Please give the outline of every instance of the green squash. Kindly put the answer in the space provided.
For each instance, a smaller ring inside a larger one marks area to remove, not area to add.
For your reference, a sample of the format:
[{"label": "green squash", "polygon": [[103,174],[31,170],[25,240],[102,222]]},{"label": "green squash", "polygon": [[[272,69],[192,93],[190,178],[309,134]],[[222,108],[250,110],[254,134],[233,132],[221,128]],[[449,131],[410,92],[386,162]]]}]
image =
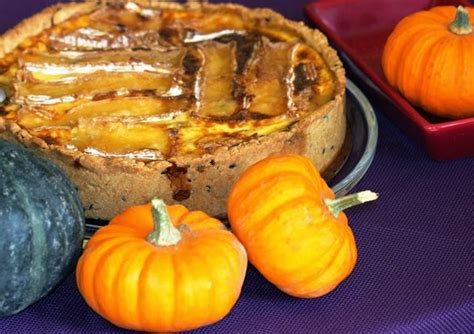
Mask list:
[{"label": "green squash", "polygon": [[51,162],[17,145],[0,140],[0,318],[20,311],[43,297],[73,270],[82,248],[85,220],[82,207],[75,189],[63,173]]}]

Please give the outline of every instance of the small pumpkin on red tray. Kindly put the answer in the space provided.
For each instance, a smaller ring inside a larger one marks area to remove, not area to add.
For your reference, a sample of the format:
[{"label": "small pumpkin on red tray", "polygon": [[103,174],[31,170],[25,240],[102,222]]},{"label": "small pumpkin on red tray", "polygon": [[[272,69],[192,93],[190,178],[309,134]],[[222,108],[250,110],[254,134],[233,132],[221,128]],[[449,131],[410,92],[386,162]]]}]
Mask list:
[{"label": "small pumpkin on red tray", "polygon": [[453,6],[438,6],[426,11],[420,11],[406,17],[400,21],[389,37],[385,46],[382,61],[383,70],[389,83],[398,90],[413,104],[422,108],[427,112],[443,117],[455,119],[470,117],[474,116],[474,34],[473,30],[474,20],[474,9],[460,6],[457,9]]}]

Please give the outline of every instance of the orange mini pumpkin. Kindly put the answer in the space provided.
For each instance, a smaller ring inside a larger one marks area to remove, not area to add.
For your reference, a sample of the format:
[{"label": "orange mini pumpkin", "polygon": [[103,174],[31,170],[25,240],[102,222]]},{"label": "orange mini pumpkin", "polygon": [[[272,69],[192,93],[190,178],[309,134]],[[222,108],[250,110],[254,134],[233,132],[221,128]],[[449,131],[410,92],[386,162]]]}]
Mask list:
[{"label": "orange mini pumpkin", "polygon": [[422,107],[425,111],[439,116],[456,119],[474,116],[474,34],[472,26],[474,25],[474,9],[469,8],[446,6],[434,7],[428,11],[422,11],[408,16],[398,23],[386,42],[382,59],[382,67],[388,82],[402,93],[412,104]]},{"label": "orange mini pumpkin", "polygon": [[346,216],[341,210],[354,204],[373,199],[375,194],[367,192],[334,201],[335,195],[322,178],[310,160],[304,157],[295,155],[271,156],[255,164],[245,171],[232,189],[228,203],[229,221],[234,232],[247,250],[250,262],[271,282],[284,292],[293,296],[308,298],[321,296],[331,291],[351,273],[356,263],[357,253],[355,241]]},{"label": "orange mini pumpkin", "polygon": [[191,212],[181,205],[174,205],[167,208],[163,202],[155,199],[152,204],[132,207],[112,220],[109,225],[102,228],[90,239],[77,266],[77,282],[79,290],[91,308],[99,314],[117,326],[130,329],[154,332],[169,332],[189,330],[214,323],[227,315],[236,302],[240,294],[247,266],[247,258],[245,250],[232,233],[228,231],[222,223],[200,211]]}]

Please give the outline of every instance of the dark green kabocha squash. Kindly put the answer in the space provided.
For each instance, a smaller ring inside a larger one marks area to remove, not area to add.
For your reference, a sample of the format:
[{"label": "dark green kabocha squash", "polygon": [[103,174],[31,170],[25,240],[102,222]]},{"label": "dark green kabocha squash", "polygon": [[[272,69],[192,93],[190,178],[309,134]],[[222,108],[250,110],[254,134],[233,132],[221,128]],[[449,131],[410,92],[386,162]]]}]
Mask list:
[{"label": "dark green kabocha squash", "polygon": [[84,214],[76,190],[62,172],[49,161],[15,144],[0,140],[0,318],[20,311],[38,300],[49,292],[73,270],[81,251],[84,234]]}]

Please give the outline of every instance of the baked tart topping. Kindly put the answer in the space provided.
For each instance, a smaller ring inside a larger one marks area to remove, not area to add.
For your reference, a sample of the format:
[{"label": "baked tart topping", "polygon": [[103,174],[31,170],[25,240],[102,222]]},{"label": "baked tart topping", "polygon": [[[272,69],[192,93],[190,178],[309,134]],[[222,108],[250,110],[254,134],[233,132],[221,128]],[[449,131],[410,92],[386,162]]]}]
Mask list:
[{"label": "baked tart topping", "polygon": [[246,140],[286,129],[335,97],[337,83],[334,74],[318,52],[308,44],[297,31],[262,18],[244,18],[240,11],[230,8],[203,11],[200,6],[152,8],[129,2],[117,1],[97,7],[90,12],[74,16],[25,41],[0,60],[0,86],[7,97],[0,106],[0,116],[17,124],[33,136],[40,138],[48,144],[99,156],[130,157],[146,160],[154,160],[179,155],[208,153],[220,146],[236,144]]}]

